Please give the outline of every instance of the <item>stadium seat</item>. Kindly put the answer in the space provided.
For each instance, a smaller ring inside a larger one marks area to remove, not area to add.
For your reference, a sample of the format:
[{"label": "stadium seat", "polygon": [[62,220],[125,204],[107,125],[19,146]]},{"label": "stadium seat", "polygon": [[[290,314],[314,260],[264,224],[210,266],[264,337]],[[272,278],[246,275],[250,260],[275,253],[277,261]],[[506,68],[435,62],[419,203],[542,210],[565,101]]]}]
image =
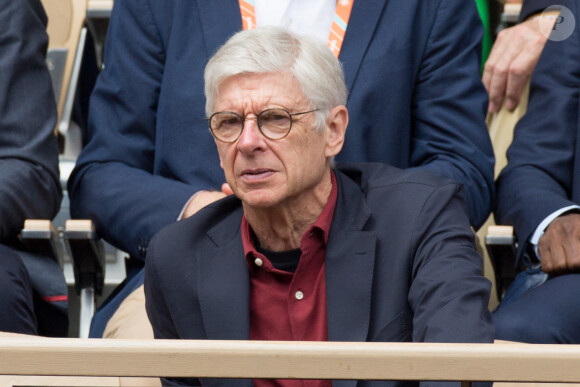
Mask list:
[{"label": "stadium seat", "polygon": [[[515,260],[516,242],[511,226],[497,227],[492,214],[478,232],[479,238],[485,241],[484,260],[484,274],[493,280],[495,290],[490,301],[490,309],[495,309],[505,291],[515,276]],[[519,120],[526,112],[529,92],[529,81],[522,93],[521,101],[517,108],[511,112],[504,107],[497,113],[489,115],[487,122],[495,157],[495,169],[494,174],[496,179],[507,163],[507,151],[512,141],[515,126]]]}]

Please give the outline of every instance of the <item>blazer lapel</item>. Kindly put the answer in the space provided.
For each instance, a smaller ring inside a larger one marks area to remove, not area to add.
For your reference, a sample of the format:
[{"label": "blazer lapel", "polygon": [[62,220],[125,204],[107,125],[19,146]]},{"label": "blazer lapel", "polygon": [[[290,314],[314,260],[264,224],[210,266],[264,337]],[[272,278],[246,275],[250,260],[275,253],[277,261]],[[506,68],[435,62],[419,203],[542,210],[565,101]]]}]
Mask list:
[{"label": "blazer lapel", "polygon": [[229,37],[242,29],[242,23],[238,0],[210,0],[212,1],[201,0],[197,1],[200,17],[200,22],[206,44],[208,58],[212,56],[220,46],[224,44]]},{"label": "blazer lapel", "polygon": [[[374,232],[354,231],[335,232],[329,240],[326,257],[326,280],[328,332],[329,341],[349,341],[364,342],[367,338],[370,321],[371,295],[376,239]],[[357,380],[334,380],[332,383],[333,387],[353,387],[357,385]]]},{"label": "blazer lapel", "polygon": [[374,232],[362,231],[370,215],[370,211],[365,204],[362,191],[355,183],[337,171],[336,173],[339,190],[336,208],[331,229],[326,255],[326,282],[328,327],[329,341],[366,341],[370,322],[371,294],[375,258],[376,236]]},{"label": "blazer lapel", "polygon": [[201,244],[197,262],[197,278],[199,301],[207,338],[213,340],[250,340],[249,315],[249,291],[250,283],[247,265],[243,255],[243,247],[240,233],[241,213],[241,207],[226,220],[208,231],[208,240]]},{"label": "blazer lapel", "polygon": [[359,0],[354,2],[344,40],[339,57],[344,69],[346,85],[349,91],[352,90],[353,85],[358,73],[359,69],[368,47],[374,35],[376,26],[379,21],[388,0]]},{"label": "blazer lapel", "polygon": [[[208,240],[203,243],[197,262],[197,278],[199,301],[207,339],[214,340],[250,340],[249,313],[249,280],[248,269],[243,254],[243,248],[240,232],[241,208],[221,224],[208,231]],[[253,387],[252,379],[204,379],[202,384],[238,387]]]}]

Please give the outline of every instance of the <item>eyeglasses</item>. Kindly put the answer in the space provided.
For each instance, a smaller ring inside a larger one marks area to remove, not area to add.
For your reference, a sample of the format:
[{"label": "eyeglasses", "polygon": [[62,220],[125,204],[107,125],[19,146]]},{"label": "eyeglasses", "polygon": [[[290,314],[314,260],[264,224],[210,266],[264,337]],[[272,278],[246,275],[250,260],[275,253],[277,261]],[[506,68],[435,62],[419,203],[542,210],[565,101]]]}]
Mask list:
[{"label": "eyeglasses", "polygon": [[254,118],[243,117],[236,113],[226,111],[214,113],[207,119],[213,136],[218,140],[227,143],[233,143],[240,137],[244,127],[245,120],[250,119],[255,119],[261,133],[267,138],[273,140],[279,140],[287,136],[292,127],[293,117],[317,111],[318,109],[295,113],[291,113],[284,109],[280,108],[273,108],[262,111]]}]

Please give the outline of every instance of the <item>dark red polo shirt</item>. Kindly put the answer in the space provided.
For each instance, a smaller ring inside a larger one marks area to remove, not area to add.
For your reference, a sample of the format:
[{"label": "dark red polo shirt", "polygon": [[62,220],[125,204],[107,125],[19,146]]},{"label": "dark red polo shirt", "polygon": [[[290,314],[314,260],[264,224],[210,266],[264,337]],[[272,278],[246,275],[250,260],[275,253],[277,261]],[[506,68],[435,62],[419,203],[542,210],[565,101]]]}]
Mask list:
[{"label": "dark red polo shirt", "polygon": [[[242,237],[245,255],[249,269],[251,285],[250,290],[250,339],[255,340],[316,341],[328,341],[328,334],[326,304],[325,261],[326,246],[337,198],[337,188],[334,173],[332,173],[332,187],[329,199],[320,216],[301,238],[300,259],[295,273],[275,268],[270,260],[258,251],[254,242],[255,237],[245,217],[242,218]],[[330,380],[274,380],[256,379],[253,384],[258,387],[267,386],[331,386]]]}]

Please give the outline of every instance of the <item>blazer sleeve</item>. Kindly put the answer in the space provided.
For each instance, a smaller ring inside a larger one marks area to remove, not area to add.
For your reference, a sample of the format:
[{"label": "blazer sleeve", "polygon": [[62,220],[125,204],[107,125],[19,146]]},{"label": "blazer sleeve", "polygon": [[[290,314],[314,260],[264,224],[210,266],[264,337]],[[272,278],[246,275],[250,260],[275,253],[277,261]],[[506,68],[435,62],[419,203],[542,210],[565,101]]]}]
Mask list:
[{"label": "blazer sleeve", "polygon": [[108,30],[104,56],[104,68],[100,74],[91,98],[87,137],[87,141],[69,181],[69,188],[71,195],[71,215],[76,218],[92,218],[96,224],[98,233],[108,241],[135,257],[144,259],[147,245],[152,236],[164,226],[175,221],[186,202],[198,189],[207,188],[185,183],[155,173],[155,166],[157,112],[164,71],[166,53],[157,21],[157,9],[153,10],[149,1],[135,0],[115,1]]},{"label": "blazer sleeve", "polygon": [[469,343],[492,342],[494,337],[494,330],[488,306],[491,284],[482,274],[482,260],[474,248],[474,237],[465,214],[463,190],[456,184],[447,184],[433,190],[423,205],[416,222],[415,228],[416,232],[412,235],[412,245],[416,247],[415,256],[412,263],[412,280],[408,295],[409,303],[413,311],[413,341],[422,342],[465,342]]},{"label": "blazer sleeve", "polygon": [[417,79],[413,103],[412,164],[464,184],[470,221],[475,228],[479,228],[487,218],[490,212],[494,193],[493,170],[494,160],[490,139],[485,124],[487,97],[480,78],[479,72],[481,60],[481,42],[483,30],[474,2],[443,0],[436,12],[435,21],[429,33]]},{"label": "blazer sleeve", "polygon": [[[521,254],[526,244],[535,229],[543,219],[558,209],[574,204],[572,197],[574,182],[575,160],[578,143],[578,119],[580,80],[580,37],[577,27],[570,37],[562,41],[548,41],[539,60],[531,80],[530,96],[527,112],[515,127],[513,143],[508,150],[508,164],[499,176],[497,184],[498,192],[495,214],[498,223],[513,225],[518,240]],[[578,20],[578,7],[570,3],[574,14]]]},{"label": "blazer sleeve", "polygon": [[20,231],[26,218],[54,218],[60,206],[61,196],[58,165],[58,147],[54,130],[56,123],[56,104],[48,71],[45,62],[48,40],[45,30],[47,19],[39,0],[0,0],[0,103],[0,243],[14,238]]},{"label": "blazer sleeve", "polygon": [[520,22],[525,20],[529,17],[537,13],[541,13],[545,9],[551,6],[567,6],[568,0],[524,0],[522,4],[522,8],[520,12],[519,19]]}]

